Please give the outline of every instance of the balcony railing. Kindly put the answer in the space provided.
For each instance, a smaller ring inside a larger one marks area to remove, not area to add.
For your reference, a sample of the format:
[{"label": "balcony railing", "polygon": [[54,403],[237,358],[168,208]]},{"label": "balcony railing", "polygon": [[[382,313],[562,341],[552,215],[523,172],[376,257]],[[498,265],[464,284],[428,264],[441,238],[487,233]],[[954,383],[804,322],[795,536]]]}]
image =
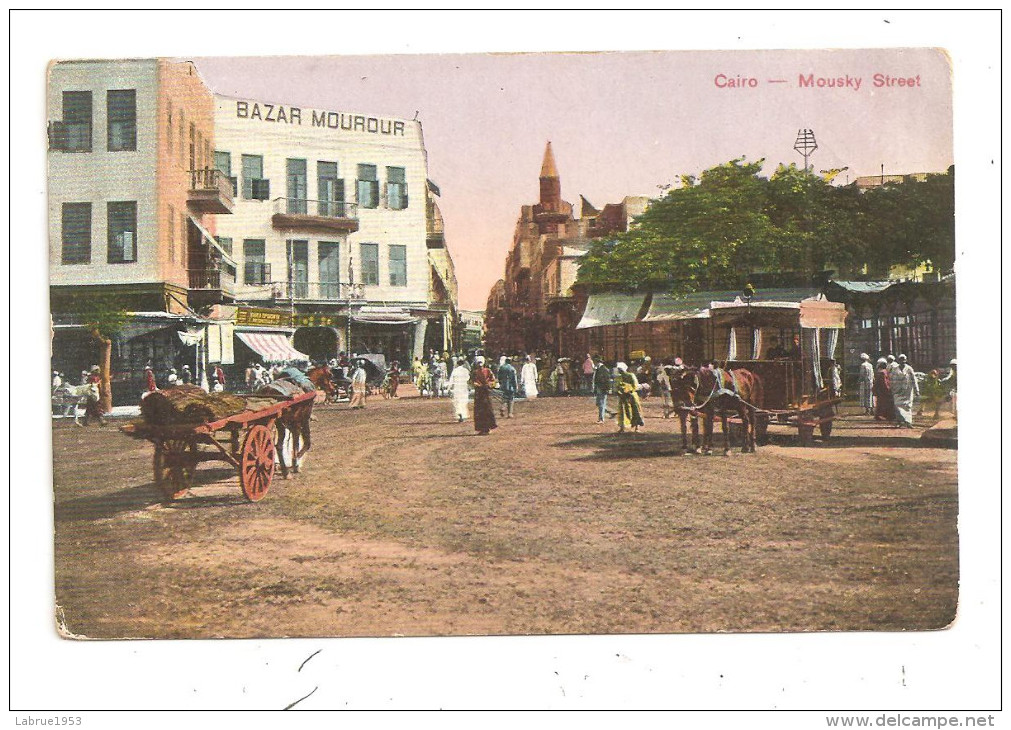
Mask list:
[{"label": "balcony railing", "polygon": [[212,168],[189,170],[190,183],[188,201],[191,206],[202,213],[231,213],[234,206],[234,181],[219,170]]},{"label": "balcony railing", "polygon": [[273,282],[271,285],[273,289],[273,297],[278,300],[331,301],[339,301],[351,299],[358,299],[364,297],[364,285],[335,282],[299,282]]},{"label": "balcony railing", "polygon": [[233,296],[235,292],[236,278],[234,269],[228,266],[215,267],[211,266],[203,269],[189,269],[188,274],[188,282],[190,291],[217,291],[229,296]]},{"label": "balcony railing", "polygon": [[308,230],[331,231],[346,233],[358,231],[358,204],[339,201],[316,200],[299,198],[275,198],[274,203],[274,211],[272,221],[275,228]]}]

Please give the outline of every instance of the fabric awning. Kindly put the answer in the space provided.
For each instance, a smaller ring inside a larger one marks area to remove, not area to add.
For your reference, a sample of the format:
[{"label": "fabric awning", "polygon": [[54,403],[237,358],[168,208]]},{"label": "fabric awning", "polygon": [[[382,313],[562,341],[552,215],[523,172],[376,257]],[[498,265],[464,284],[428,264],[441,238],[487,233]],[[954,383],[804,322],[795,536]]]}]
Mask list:
[{"label": "fabric awning", "polygon": [[635,322],[645,300],[645,294],[630,294],[609,292],[590,294],[580,322],[575,329],[580,329]]},{"label": "fabric awning", "polygon": [[[708,314],[709,309],[723,306],[727,307],[736,305],[745,306],[740,290],[713,290],[681,294],[663,293],[654,294],[649,310],[642,321],[649,322],[705,318]],[[753,307],[778,307],[790,302],[796,303],[816,293],[812,288],[770,288],[757,290],[750,302]]]},{"label": "fabric awning", "polygon": [[190,220],[200,232],[210,246],[217,250],[225,262],[232,266],[237,266],[235,260],[224,250],[213,236],[192,216],[188,216]]},{"label": "fabric awning", "polygon": [[265,362],[272,363],[291,361],[310,361],[309,356],[296,350],[291,344],[287,336],[280,333],[269,333],[235,332],[236,336],[251,349],[262,357]]},{"label": "fabric awning", "polygon": [[383,324],[391,325],[402,324],[414,324],[420,320],[411,314],[408,310],[398,307],[368,306],[363,306],[358,312],[352,315],[352,321],[360,323]]},{"label": "fabric awning", "polygon": [[867,282],[861,281],[833,280],[831,283],[851,293],[879,293],[884,291],[897,283],[894,281],[871,281]]}]

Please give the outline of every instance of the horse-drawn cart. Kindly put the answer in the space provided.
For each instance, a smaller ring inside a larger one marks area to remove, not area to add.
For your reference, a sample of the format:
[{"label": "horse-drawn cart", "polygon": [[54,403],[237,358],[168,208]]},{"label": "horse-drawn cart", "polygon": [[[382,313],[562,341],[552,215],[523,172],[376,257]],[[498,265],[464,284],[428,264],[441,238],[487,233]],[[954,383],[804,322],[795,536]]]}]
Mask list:
[{"label": "horse-drawn cart", "polygon": [[[742,423],[746,431],[745,446],[766,442],[769,425],[778,424],[796,428],[801,444],[811,443],[816,427],[824,440],[830,436],[838,405],[842,399],[834,361],[840,331],[844,328],[846,312],[843,304],[820,299],[805,299],[798,302],[748,302],[739,299],[733,302],[713,302],[705,314],[708,348],[719,368],[714,370],[691,368],[671,381],[682,420],[682,437],[687,449],[685,418],[702,416],[706,426],[703,451],[711,444],[713,421],[718,420],[724,425]],[[774,339],[787,343],[796,337],[796,343],[782,348]]]},{"label": "horse-drawn cart", "polygon": [[[846,311],[843,304],[821,299],[805,299],[798,302],[714,303],[709,312],[710,328],[715,341],[729,342],[733,337],[736,352],[750,354],[751,358],[734,356],[725,363],[728,370],[746,369],[761,379],[763,394],[761,404],[755,404],[757,437],[764,442],[769,424],[778,424],[796,428],[801,443],[809,444],[817,427],[823,440],[830,436],[838,405],[842,400],[833,370],[839,334],[845,326]],[[773,354],[771,338],[779,336],[785,346],[782,355]],[[793,335],[799,336],[795,346],[788,344]]]},{"label": "horse-drawn cart", "polygon": [[[183,496],[190,486],[198,464],[205,461],[223,461],[236,468],[242,493],[249,501],[256,502],[266,495],[274,475],[276,464],[280,464],[283,474],[287,476],[287,466],[279,446],[289,431],[293,434],[292,452],[293,470],[298,471],[300,458],[309,447],[308,424],[316,392],[307,392],[282,400],[267,398],[250,398],[247,410],[212,421],[196,424],[159,425],[137,422],[122,426],[120,430],[134,437],[151,441],[154,446],[153,470],[155,483],[169,500]],[[305,438],[305,447],[299,450],[299,438]]]}]

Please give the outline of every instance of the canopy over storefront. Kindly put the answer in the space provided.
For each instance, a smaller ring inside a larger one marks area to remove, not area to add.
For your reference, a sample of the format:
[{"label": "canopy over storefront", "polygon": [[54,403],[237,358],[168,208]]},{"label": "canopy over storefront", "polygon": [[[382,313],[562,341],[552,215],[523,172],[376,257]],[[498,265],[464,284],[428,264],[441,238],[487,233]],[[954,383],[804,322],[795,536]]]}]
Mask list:
[{"label": "canopy over storefront", "polygon": [[296,361],[310,361],[309,356],[295,349],[291,344],[287,335],[281,333],[253,332],[235,332],[236,336],[246,345],[260,356],[266,363],[274,363]]},{"label": "canopy over storefront", "polygon": [[604,292],[590,295],[580,321],[575,329],[584,329],[603,326],[635,322],[642,308],[646,295],[641,293],[635,294]]},{"label": "canopy over storefront", "polygon": [[374,306],[364,306],[352,316],[352,321],[360,323],[393,325],[414,324],[420,320],[408,310],[398,307]]},{"label": "canopy over storefront", "polygon": [[[682,294],[660,293],[654,294],[649,309],[642,321],[650,322],[706,318],[709,309],[721,306],[746,305],[739,290],[713,290]],[[751,307],[775,307],[789,302],[796,303],[816,293],[815,289],[805,288],[771,288],[758,290],[751,298]]]}]

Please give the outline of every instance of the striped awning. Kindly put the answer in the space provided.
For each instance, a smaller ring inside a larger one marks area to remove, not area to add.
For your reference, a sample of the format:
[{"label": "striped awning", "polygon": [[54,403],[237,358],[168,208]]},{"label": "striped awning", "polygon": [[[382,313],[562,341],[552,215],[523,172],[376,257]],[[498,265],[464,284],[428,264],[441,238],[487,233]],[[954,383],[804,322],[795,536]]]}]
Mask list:
[{"label": "striped awning", "polygon": [[236,336],[246,345],[255,352],[267,363],[274,363],[298,361],[310,361],[309,356],[296,350],[290,343],[287,335],[279,333],[267,333],[237,332]]}]

